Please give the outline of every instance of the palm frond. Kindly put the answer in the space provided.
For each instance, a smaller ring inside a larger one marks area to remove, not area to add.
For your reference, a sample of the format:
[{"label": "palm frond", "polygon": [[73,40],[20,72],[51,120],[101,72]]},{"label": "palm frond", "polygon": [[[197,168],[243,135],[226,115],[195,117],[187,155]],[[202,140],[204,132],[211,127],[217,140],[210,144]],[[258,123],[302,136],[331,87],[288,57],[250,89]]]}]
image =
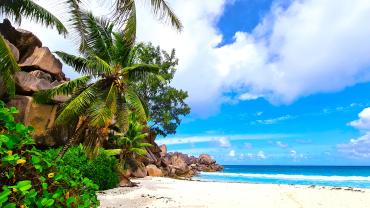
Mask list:
[{"label": "palm frond", "polygon": [[38,92],[34,94],[34,100],[38,103],[49,103],[51,99],[58,95],[71,95],[74,91],[75,93],[76,88],[83,86],[86,86],[89,81],[91,80],[90,76],[84,76],[79,78],[78,78],[64,83],[52,89],[41,91]]},{"label": "palm frond", "polygon": [[80,6],[80,0],[66,0],[66,5],[68,5],[71,16],[70,23],[76,34],[76,40],[77,38],[80,42],[80,46],[79,48],[80,52],[85,52],[87,46],[86,33],[86,28],[83,22],[83,15],[82,10],[83,10]]},{"label": "palm frond", "polygon": [[159,67],[158,65],[148,64],[137,64],[130,66],[126,67],[123,69],[123,73],[128,75],[129,80],[137,80],[144,79],[146,75],[147,75],[150,73],[154,74],[158,74],[159,72]]},{"label": "palm frond", "polygon": [[161,19],[162,19],[165,21],[169,21],[174,28],[180,31],[183,29],[183,26],[180,20],[179,19],[170,7],[166,1],[167,0],[151,0],[151,4],[153,12]]},{"label": "palm frond", "polygon": [[100,85],[106,80],[101,80],[91,85],[85,89],[78,95],[65,106],[58,116],[56,120],[57,125],[58,124],[62,124],[67,123],[72,120],[76,118],[78,118],[84,114],[88,108],[90,108],[93,103],[97,102],[97,100],[100,94],[101,87]]},{"label": "palm frond", "polygon": [[134,48],[134,46],[136,38],[136,11],[135,4],[132,4],[132,7],[127,19],[126,24],[124,29],[120,32],[113,33],[113,35],[115,39],[115,43],[113,48],[115,60],[118,60],[120,65],[125,66],[129,64],[132,48]]},{"label": "palm frond", "polygon": [[94,16],[91,12],[83,13],[84,18],[83,20],[85,28],[86,45],[86,49],[91,51],[90,53],[94,54],[109,62],[112,58],[111,54],[111,50],[113,43],[112,33],[113,29],[113,25],[109,21],[104,18],[98,18]]},{"label": "palm frond", "polygon": [[36,3],[31,0],[2,0],[0,3],[0,15],[8,16],[16,21],[20,23],[22,21],[22,17],[25,17],[29,19],[42,24],[42,25],[49,26],[53,28],[55,27],[60,34],[66,35],[68,32],[66,28],[59,19],[42,7]]},{"label": "palm frond", "polygon": [[153,145],[149,143],[140,143],[138,146],[142,148],[148,147],[152,147]]},{"label": "palm frond", "polygon": [[143,104],[142,101],[134,90],[130,88],[128,88],[125,92],[125,98],[131,110],[135,112],[140,120],[142,121],[146,121],[148,116]]},{"label": "palm frond", "polygon": [[[151,5],[153,13],[161,20],[168,22],[176,29],[179,31],[181,31],[183,27],[181,22],[179,19],[172,10],[168,4],[165,0],[151,0]],[[133,10],[135,6],[135,0],[116,0],[115,3],[115,13],[116,21],[120,23],[125,23],[126,20],[127,22],[128,17],[131,13]]]},{"label": "palm frond", "polygon": [[6,88],[7,88],[7,92],[10,96],[14,96],[15,94],[15,86],[14,73],[18,71],[20,71],[20,69],[14,56],[10,48],[6,42],[6,41],[1,34],[0,37],[0,76],[5,84]]},{"label": "palm frond", "polygon": [[137,154],[141,156],[145,156],[147,153],[148,152],[144,149],[138,148],[130,148],[130,151]]},{"label": "palm frond", "polygon": [[105,102],[94,102],[92,106],[90,107],[88,111],[89,119],[90,126],[98,128],[102,128],[110,125],[113,119],[113,114],[109,106],[107,106]]},{"label": "palm frond", "polygon": [[63,52],[59,51],[56,51],[58,52],[54,52],[62,59],[62,61],[69,65],[73,67],[73,69],[77,72],[95,77],[96,77],[103,74],[108,74],[112,73],[113,70],[111,66],[99,57],[95,55],[86,59],[87,58],[80,57]]},{"label": "palm frond", "polygon": [[105,102],[106,106],[108,106],[114,115],[117,111],[117,100],[118,90],[115,84],[113,82],[112,84],[107,95]]},{"label": "palm frond", "polygon": [[104,74],[107,75],[112,74],[114,70],[112,66],[104,60],[98,56],[94,55],[96,56],[89,57],[88,62],[87,64],[88,68],[93,69],[97,74],[98,75]]}]

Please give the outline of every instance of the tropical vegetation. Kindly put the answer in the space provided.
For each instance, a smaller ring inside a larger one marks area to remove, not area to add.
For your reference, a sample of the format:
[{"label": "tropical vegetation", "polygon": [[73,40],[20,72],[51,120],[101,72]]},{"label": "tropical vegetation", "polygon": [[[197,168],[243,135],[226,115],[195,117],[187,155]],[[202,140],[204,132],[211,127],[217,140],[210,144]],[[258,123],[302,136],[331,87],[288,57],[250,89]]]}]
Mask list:
[{"label": "tropical vegetation", "polygon": [[[114,0],[114,13],[111,19],[104,17],[97,17],[91,12],[83,8],[80,0],[66,0],[70,15],[70,29],[79,41],[79,56],[60,51],[54,52],[60,59],[81,74],[80,78],[64,82],[54,88],[34,94],[34,100],[39,103],[49,104],[55,96],[66,96],[69,100],[62,104],[55,121],[55,128],[64,127],[72,129],[73,133],[63,148],[41,150],[36,147],[32,136],[33,129],[15,121],[14,116],[18,111],[14,108],[8,108],[0,100],[0,185],[0,207],[97,207],[99,203],[95,191],[116,188],[123,170],[130,167],[129,163],[139,157],[144,157],[151,146],[147,139],[152,133],[164,136],[175,133],[182,117],[188,114],[190,109],[186,103],[187,92],[170,87],[178,62],[174,52],[168,53],[150,44],[136,43],[136,25],[137,17],[135,0]],[[0,14],[20,23],[24,17],[48,27],[56,28],[59,33],[65,36],[68,32],[64,24],[49,12],[31,0],[0,0]],[[7,40],[0,34],[0,84],[5,83],[8,97],[14,96],[16,92],[14,74],[20,69]],[[182,25],[165,0],[150,0],[152,13],[181,32]]]},{"label": "tropical vegetation", "polygon": [[[118,160],[113,156],[109,156],[104,149],[100,149],[96,157],[89,158],[84,149],[82,145],[78,145],[69,149],[61,160],[58,160],[58,166],[69,166],[79,171],[83,177],[89,178],[92,181],[99,186],[99,190],[105,190],[115,188],[119,182]],[[46,151],[53,158],[55,158],[60,150],[60,148],[55,149],[50,149]]]},{"label": "tropical vegetation", "polygon": [[190,108],[185,101],[188,96],[187,92],[174,88],[171,84],[172,81],[176,72],[176,67],[178,64],[178,60],[174,49],[169,53],[163,50],[159,46],[155,48],[152,44],[139,43],[135,48],[135,60],[140,63],[159,65],[159,70],[158,74],[163,78],[160,80],[155,77],[157,76],[150,75],[134,83],[134,87],[140,96],[147,105],[150,117],[148,122],[151,130],[154,134],[166,137],[167,135],[176,133],[176,129],[180,124],[182,118],[190,113]]},{"label": "tropical vegetation", "polygon": [[[136,81],[142,79],[149,73],[158,74],[159,66],[152,64],[135,63],[133,54],[135,29],[129,24],[124,27],[122,31],[115,32],[113,23],[104,18],[97,18],[91,13],[78,8],[71,13],[73,22],[77,22],[80,24],[75,24],[75,31],[80,34],[81,39],[80,44],[80,50],[83,56],[76,56],[59,51],[55,53],[66,63],[71,66],[78,72],[84,76],[64,83],[55,88],[37,93],[35,97],[38,102],[46,102],[55,96],[60,95],[66,95],[72,97],[65,105],[59,114],[56,120],[56,125],[71,125],[76,128],[75,133],[61,152],[61,157],[69,147],[81,138],[87,146],[93,152],[103,139],[108,139],[109,130],[112,126],[116,127],[120,132],[125,133],[128,129],[128,115],[132,110],[142,122],[146,122],[147,118],[147,112],[142,101],[135,90],[131,85]],[[79,8],[79,5],[71,1],[71,7]]]},{"label": "tropical vegetation", "polygon": [[97,199],[95,191],[98,190],[98,186],[89,179],[82,176],[80,171],[68,165],[63,165],[59,162],[55,162],[54,158],[49,154],[35,148],[33,139],[31,138],[32,127],[27,127],[20,123],[15,123],[13,115],[18,111],[14,108],[6,108],[1,100],[0,103],[0,170],[1,168],[0,179],[1,186],[0,195],[0,207],[8,207],[6,208],[17,207],[96,207],[99,203]]}]

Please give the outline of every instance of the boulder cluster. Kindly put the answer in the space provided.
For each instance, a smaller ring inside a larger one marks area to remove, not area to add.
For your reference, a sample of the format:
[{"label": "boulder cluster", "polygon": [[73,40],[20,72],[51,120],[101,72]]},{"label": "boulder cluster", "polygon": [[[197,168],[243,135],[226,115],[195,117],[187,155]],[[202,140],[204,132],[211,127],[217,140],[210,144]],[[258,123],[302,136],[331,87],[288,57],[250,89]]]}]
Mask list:
[{"label": "boulder cluster", "polygon": [[[215,160],[211,158],[208,154],[203,154],[198,157],[191,156],[178,152],[172,152],[168,153],[166,145],[157,146],[155,142],[153,144],[154,148],[148,149],[148,153],[147,157],[137,159],[136,163],[136,167],[127,171],[124,175],[126,178],[133,177],[138,178],[142,178],[146,176],[167,177],[177,178],[184,179],[189,179],[194,176],[201,172],[215,172],[224,170],[222,165],[217,164]],[[155,149],[156,146],[160,152],[153,153],[150,149]]]},{"label": "boulder cluster", "polygon": [[[16,60],[21,70],[21,71],[16,72],[14,77],[16,86],[16,96],[10,100],[9,99],[7,105],[17,107],[19,111],[16,118],[18,122],[23,122],[27,125],[31,125],[35,128],[34,135],[36,137],[42,137],[45,132],[53,126],[57,111],[58,104],[66,101],[68,97],[58,96],[53,99],[56,105],[44,105],[36,104],[33,100],[32,95],[38,91],[50,89],[61,84],[67,80],[62,70],[62,64],[51,52],[48,48],[43,46],[39,38],[29,31],[14,28],[11,24],[9,20],[5,19],[0,25],[0,34],[4,37]],[[4,84],[2,80],[0,80],[0,99],[6,97],[6,92]],[[56,142],[51,139],[48,145],[52,145]]]}]

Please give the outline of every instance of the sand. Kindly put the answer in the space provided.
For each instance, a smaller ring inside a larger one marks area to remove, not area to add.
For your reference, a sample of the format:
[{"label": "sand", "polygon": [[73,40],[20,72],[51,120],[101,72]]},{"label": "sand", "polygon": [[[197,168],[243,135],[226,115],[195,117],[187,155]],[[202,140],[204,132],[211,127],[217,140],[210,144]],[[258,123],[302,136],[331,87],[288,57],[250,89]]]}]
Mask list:
[{"label": "sand", "polygon": [[370,208],[370,189],[335,188],[329,187],[261,184],[234,183],[216,182],[206,182],[179,180],[156,177],[145,177],[147,178],[134,180],[133,181],[139,183],[139,187],[127,188],[118,188],[101,192],[97,195],[101,201],[101,208],[109,208],[122,207],[131,208],[196,208],[260,208],[319,208],[323,207],[328,208]]}]

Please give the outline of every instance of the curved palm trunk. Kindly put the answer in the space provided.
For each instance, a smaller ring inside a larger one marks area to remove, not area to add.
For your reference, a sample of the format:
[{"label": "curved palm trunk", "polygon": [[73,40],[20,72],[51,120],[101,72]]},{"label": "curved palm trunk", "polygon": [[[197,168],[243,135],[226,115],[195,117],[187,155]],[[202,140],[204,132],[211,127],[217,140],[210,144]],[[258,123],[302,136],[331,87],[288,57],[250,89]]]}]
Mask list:
[{"label": "curved palm trunk", "polygon": [[67,142],[63,147],[61,151],[59,153],[57,157],[59,159],[63,157],[66,152],[72,145],[78,141],[79,137],[84,131],[87,125],[87,122],[85,122],[81,124],[80,127],[77,128],[74,134]]}]

